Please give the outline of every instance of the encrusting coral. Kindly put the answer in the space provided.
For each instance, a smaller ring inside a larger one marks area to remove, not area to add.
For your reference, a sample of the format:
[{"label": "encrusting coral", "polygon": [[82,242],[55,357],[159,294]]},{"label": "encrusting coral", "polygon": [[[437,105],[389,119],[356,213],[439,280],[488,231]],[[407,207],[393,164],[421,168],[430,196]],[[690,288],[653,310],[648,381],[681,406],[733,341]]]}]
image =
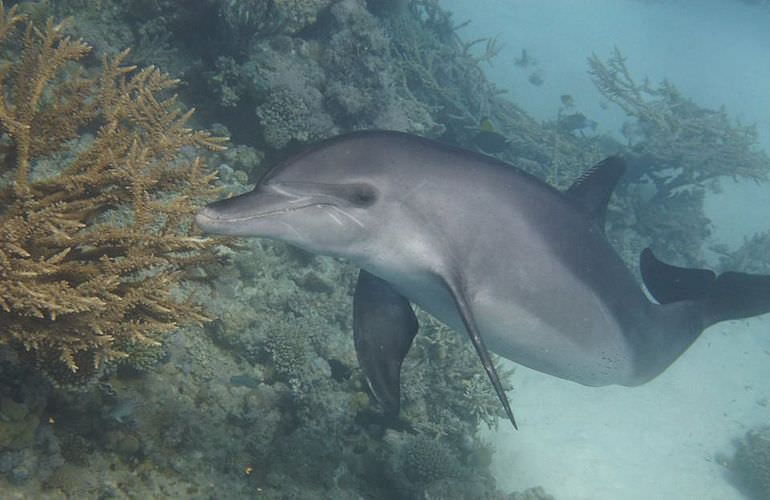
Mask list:
[{"label": "encrusting coral", "polygon": [[201,199],[212,196],[214,175],[206,173],[202,159],[194,155],[196,149],[222,150],[224,139],[186,127],[193,110],[184,111],[169,92],[178,82],[153,67],[138,70],[123,63],[129,51],[104,59],[100,74],[92,74],[81,61],[91,51],[87,43],[64,36],[64,25],[50,21],[38,28],[14,8],[6,9],[0,1],[0,251],[0,342],[29,355],[46,370],[88,375],[106,361],[127,356],[133,346],[158,344],[159,335],[187,322],[206,319],[191,298],[178,298],[177,286],[185,270],[213,259],[216,242],[196,237],[191,231],[190,219]]}]

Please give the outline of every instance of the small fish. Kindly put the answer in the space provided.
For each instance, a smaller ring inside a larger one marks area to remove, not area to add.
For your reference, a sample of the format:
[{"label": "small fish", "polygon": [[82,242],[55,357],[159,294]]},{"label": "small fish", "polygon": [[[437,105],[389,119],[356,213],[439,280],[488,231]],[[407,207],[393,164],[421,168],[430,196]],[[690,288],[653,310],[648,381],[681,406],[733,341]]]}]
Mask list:
[{"label": "small fish", "polygon": [[488,117],[484,117],[480,122],[479,131],[473,138],[473,145],[480,151],[491,155],[500,153],[506,150],[510,147],[510,142],[505,136],[495,131],[494,125]]},{"label": "small fish", "polygon": [[572,96],[568,94],[560,95],[560,99],[564,107],[569,108],[575,107],[574,106],[574,100]]},{"label": "small fish", "polygon": [[514,63],[517,67],[526,68],[532,65],[536,64],[535,60],[529,55],[526,49],[522,49],[519,57],[514,60]]},{"label": "small fish", "polygon": [[230,384],[236,387],[257,388],[260,384],[260,380],[256,377],[246,374],[238,374],[230,377]]},{"label": "small fish", "polygon": [[118,400],[108,413],[108,416],[115,421],[122,424],[130,423],[133,419],[137,408],[137,404],[135,400],[128,398],[124,399]]},{"label": "small fish", "polygon": [[480,130],[485,131],[493,132],[496,130],[495,129],[494,125],[489,117],[483,117],[480,121]]},{"label": "small fish", "polygon": [[529,83],[530,83],[535,86],[540,86],[544,83],[544,79],[542,71],[538,70],[535,71],[529,75],[528,79]]},{"label": "small fish", "polygon": [[594,121],[589,119],[583,114],[580,112],[562,116],[558,121],[558,127],[565,132],[572,132],[580,130],[588,129],[595,131],[598,124]]}]

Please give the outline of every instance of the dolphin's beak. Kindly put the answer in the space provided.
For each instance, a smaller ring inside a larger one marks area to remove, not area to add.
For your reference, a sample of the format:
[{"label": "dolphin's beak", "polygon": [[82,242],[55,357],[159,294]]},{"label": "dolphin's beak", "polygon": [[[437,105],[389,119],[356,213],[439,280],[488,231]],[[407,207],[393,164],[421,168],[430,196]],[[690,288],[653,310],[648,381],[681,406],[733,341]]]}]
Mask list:
[{"label": "dolphin's beak", "polygon": [[201,209],[195,217],[196,224],[206,232],[215,234],[236,235],[242,234],[244,228],[248,226],[250,221],[285,210],[287,202],[287,197],[258,188],[252,191],[233,197],[211,203]]},{"label": "dolphin's beak", "polygon": [[208,204],[195,217],[196,224],[206,232],[216,234],[250,236],[259,235],[252,232],[255,223],[259,223],[259,219],[266,219],[272,216],[290,212],[318,204],[318,200],[303,193],[298,194],[284,190],[278,190],[272,186],[258,185],[254,190],[240,195]]},{"label": "dolphin's beak", "polygon": [[217,233],[218,222],[216,211],[204,206],[195,216],[195,222],[199,228],[208,233]]}]

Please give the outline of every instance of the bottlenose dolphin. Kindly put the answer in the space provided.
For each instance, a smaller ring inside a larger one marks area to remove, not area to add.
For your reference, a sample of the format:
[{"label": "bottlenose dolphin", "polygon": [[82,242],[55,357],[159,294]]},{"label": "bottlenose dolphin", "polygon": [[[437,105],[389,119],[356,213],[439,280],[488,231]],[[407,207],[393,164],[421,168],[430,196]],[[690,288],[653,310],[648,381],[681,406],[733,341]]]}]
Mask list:
[{"label": "bottlenose dolphin", "polygon": [[400,367],[418,329],[411,301],[456,330],[468,334],[512,424],[517,425],[486,347],[506,358],[542,372],[590,386],[644,384],[665,370],[711,323],[750,316],[770,311],[770,277],[728,272],[717,277],[712,271],[674,267],[658,261],[648,248],[641,255],[641,270],[646,286],[658,304],[651,303],[603,234],[604,217],[611,191],[625,169],[623,159],[613,156],[596,165],[564,192],[502,161],[413,135],[373,130],[330,139],[276,165],[259,181],[253,191],[206,206],[195,219],[206,232],[229,235],[266,237],[287,242],[310,252],[346,258],[361,268],[354,298],[354,338],[358,359],[372,392],[388,414],[398,415]]}]

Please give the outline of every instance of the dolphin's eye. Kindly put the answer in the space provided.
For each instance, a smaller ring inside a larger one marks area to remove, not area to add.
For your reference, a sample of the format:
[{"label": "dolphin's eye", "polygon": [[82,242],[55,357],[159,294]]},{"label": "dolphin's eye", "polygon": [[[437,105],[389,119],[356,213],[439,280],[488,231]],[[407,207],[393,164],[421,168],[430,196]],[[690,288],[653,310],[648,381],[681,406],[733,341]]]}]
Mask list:
[{"label": "dolphin's eye", "polygon": [[372,186],[365,184],[357,184],[352,193],[351,200],[356,206],[365,207],[372,205],[376,200],[377,196],[377,192]]}]

